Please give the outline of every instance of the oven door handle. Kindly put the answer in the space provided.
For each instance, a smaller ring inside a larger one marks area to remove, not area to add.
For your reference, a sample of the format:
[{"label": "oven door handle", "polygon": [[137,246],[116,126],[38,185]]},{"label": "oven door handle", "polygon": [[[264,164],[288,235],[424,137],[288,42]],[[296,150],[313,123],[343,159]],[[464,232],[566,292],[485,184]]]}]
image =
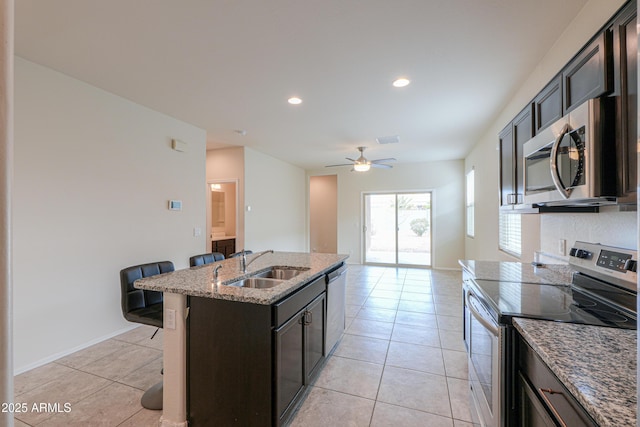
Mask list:
[{"label": "oven door handle", "polygon": [[[470,302],[467,307],[476,320],[483,326],[490,331],[493,335],[497,337],[499,335],[499,331],[497,327],[493,324],[487,320],[478,312],[474,308]],[[480,300],[478,298],[471,290],[467,290],[467,301],[470,301],[471,297],[472,297],[481,304]]]},{"label": "oven door handle", "polygon": [[552,180],[556,188],[564,199],[568,199],[571,193],[571,189],[565,188],[563,184],[558,170],[557,159],[558,150],[561,142],[563,138],[571,129],[568,123],[563,126],[555,142],[552,147],[550,159],[550,164],[551,174]]}]

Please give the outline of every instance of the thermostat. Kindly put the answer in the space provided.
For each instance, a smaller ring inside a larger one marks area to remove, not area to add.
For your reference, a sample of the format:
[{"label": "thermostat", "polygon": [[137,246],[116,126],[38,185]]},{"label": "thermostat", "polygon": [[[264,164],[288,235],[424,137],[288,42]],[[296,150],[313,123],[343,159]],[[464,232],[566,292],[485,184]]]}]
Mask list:
[{"label": "thermostat", "polygon": [[180,200],[171,200],[168,202],[168,206],[169,210],[177,211],[181,211],[182,209],[182,201]]}]

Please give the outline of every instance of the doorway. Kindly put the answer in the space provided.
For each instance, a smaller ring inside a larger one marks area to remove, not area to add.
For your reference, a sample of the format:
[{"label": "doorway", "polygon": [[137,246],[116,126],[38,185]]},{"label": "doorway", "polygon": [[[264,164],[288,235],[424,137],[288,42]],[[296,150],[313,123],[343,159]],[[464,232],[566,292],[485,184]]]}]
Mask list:
[{"label": "doorway", "polygon": [[431,267],[432,261],[432,226],[432,193],[428,191],[420,192],[365,193],[363,203],[364,218],[363,237],[364,264],[370,264],[394,266]]},{"label": "doorway", "polygon": [[207,249],[216,252],[220,252],[227,256],[236,251],[235,250],[237,234],[238,214],[237,204],[238,196],[238,184],[237,180],[215,180],[207,182],[208,198],[207,215],[208,219],[211,247]]},{"label": "doorway", "polygon": [[337,175],[326,175],[322,176],[314,176],[310,177],[309,205],[310,241],[310,246],[311,252],[318,253],[337,253]]}]

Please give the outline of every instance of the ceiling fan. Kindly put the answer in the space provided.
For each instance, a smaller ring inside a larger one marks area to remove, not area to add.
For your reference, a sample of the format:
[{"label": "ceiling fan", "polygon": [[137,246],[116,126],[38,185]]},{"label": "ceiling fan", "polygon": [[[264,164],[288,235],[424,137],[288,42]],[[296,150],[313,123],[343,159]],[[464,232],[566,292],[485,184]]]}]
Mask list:
[{"label": "ceiling fan", "polygon": [[369,160],[364,157],[363,153],[366,148],[367,147],[361,146],[356,148],[360,151],[360,155],[357,159],[347,158],[346,159],[353,163],[346,164],[342,164],[328,165],[324,167],[330,167],[351,166],[353,167],[352,171],[363,172],[368,171],[371,167],[378,168],[390,169],[394,166],[384,163],[387,162],[396,161],[396,158],[388,158],[372,160]]}]

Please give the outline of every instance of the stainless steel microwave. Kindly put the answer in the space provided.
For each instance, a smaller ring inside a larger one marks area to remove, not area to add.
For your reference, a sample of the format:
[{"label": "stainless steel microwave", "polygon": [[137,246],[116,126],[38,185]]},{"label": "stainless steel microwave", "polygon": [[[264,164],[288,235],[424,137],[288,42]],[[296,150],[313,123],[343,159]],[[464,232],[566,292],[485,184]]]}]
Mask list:
[{"label": "stainless steel microwave", "polygon": [[538,206],[570,205],[603,205],[616,203],[616,150],[615,131],[609,132],[605,125],[606,113],[602,99],[596,98],[587,101],[525,143],[523,148],[524,162],[524,204]]}]

